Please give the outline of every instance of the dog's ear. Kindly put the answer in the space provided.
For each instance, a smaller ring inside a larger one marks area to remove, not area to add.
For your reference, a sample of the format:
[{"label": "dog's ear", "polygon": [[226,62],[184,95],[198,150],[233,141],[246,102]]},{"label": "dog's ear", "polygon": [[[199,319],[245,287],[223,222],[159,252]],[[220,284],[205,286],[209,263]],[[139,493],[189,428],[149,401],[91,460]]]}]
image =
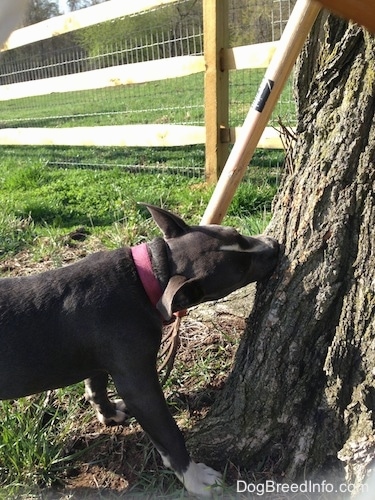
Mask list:
[{"label": "dog's ear", "polygon": [[139,204],[147,207],[153,218],[156,223],[163,233],[166,239],[179,237],[187,233],[190,229],[188,225],[178,216],[159,207],[145,203],[139,203]]},{"label": "dog's ear", "polygon": [[174,311],[179,311],[187,308],[200,302],[204,296],[203,291],[197,279],[192,279],[188,280],[185,276],[175,275],[170,279],[166,288],[161,298],[156,306],[160,313],[166,321],[170,320]]}]

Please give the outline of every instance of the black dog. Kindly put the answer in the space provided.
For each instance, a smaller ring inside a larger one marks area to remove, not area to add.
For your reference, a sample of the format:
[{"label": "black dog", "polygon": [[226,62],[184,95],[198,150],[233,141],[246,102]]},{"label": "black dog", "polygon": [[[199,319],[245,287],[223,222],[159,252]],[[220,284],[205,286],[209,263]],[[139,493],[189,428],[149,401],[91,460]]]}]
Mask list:
[{"label": "black dog", "polygon": [[[123,422],[126,416],[125,407],[139,422],[152,439],[166,466],[171,467],[190,492],[203,495],[210,494],[210,486],[218,483],[221,474],[202,464],[197,464],[190,459],[181,433],[168,410],[158,378],[156,363],[161,337],[163,320],[168,321],[173,313],[204,301],[220,298],[248,283],[268,277],[277,263],[279,245],[274,239],[263,237],[244,237],[234,229],[214,225],[189,227],[179,217],[157,207],[146,205],[165,236],[135,247],[96,253],[72,265],[33,276],[0,279],[0,399],[12,399],[54,388],[66,386],[85,379],[87,398],[96,410],[99,420],[106,424]],[[112,402],[108,399],[106,387],[109,373],[122,399]]]}]

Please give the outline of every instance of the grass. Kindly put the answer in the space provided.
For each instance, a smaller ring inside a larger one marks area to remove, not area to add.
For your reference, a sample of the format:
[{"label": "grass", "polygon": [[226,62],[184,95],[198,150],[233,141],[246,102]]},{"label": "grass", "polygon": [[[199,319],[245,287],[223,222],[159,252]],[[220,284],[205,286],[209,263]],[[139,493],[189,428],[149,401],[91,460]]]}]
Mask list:
[{"label": "grass", "polygon": [[[0,433],[1,437],[0,452],[0,483],[3,487],[3,491],[12,490],[21,483],[30,487],[40,485],[50,486],[55,481],[62,466],[67,467],[72,457],[63,456],[63,445],[71,431],[71,422],[65,408],[60,405],[56,407],[48,403],[48,398],[44,395],[40,395],[30,398],[22,398],[13,402],[6,401],[1,403]],[[73,415],[77,408],[72,404],[69,410]]]},{"label": "grass", "polygon": [[[65,93],[53,93],[48,95],[31,97],[0,102],[0,110],[2,126],[67,127],[80,126],[164,123],[204,125],[204,76],[202,72],[184,77],[135,85],[116,86],[103,89],[86,90],[69,93],[69,99]],[[247,112],[257,93],[259,85],[264,75],[264,69],[230,71],[230,126],[241,126]],[[289,126],[295,123],[295,106],[292,94],[292,84],[290,80],[284,89],[271,119],[271,124],[276,125],[278,116],[282,117]]]},{"label": "grass", "polygon": [[[134,174],[117,167],[110,169],[55,168],[48,164],[47,150],[22,150],[25,158],[18,158],[11,147],[0,162],[0,269],[3,262],[3,275],[23,273],[60,265],[67,261],[67,252],[73,252],[73,260],[98,248],[115,248],[125,244],[134,244],[159,234],[147,211],[136,203],[145,201],[172,209],[191,223],[198,224],[213,189],[199,179],[181,175],[153,173]],[[120,451],[112,441],[113,435],[108,436],[96,427],[92,430],[93,414],[87,410],[80,386],[57,391],[50,400],[43,395],[0,404],[0,498],[21,494],[32,495],[63,482],[78,471],[81,463],[107,463],[109,455],[115,461]],[[182,360],[177,363],[171,379],[166,386],[169,401],[181,424],[187,429],[194,425],[186,405],[190,394],[198,392],[203,394],[212,381],[225,378],[231,362],[226,340],[214,350],[202,355],[200,346],[196,346],[197,353],[194,361]],[[271,200],[277,188],[278,170],[259,154],[258,165],[238,190],[225,222],[235,226],[247,234],[261,232],[269,220]],[[116,437],[126,449],[134,450],[126,466],[122,465],[121,473],[132,477],[132,492],[157,491],[163,497],[176,498],[176,491],[181,492],[181,486],[170,472],[163,473],[154,450],[138,429],[135,436]],[[83,242],[74,242],[68,235],[83,225],[91,235]],[[235,350],[237,340],[232,338],[230,343]],[[117,482],[120,473],[113,472]],[[26,262],[22,257],[26,251]]]},{"label": "grass", "polygon": [[[142,201],[172,209],[191,224],[198,224],[212,193],[196,172],[204,166],[204,147],[168,148],[76,148],[3,146],[1,150],[0,175],[0,269],[2,276],[24,274],[64,264],[95,250],[135,244],[160,234],[147,211],[136,203]],[[48,488],[69,482],[85,497],[81,486],[87,487],[93,475],[96,481],[102,480],[103,488],[89,489],[88,498],[95,490],[96,496],[123,488],[125,479],[129,481],[132,496],[143,498],[145,492],[151,492],[154,498],[177,498],[185,494],[172,472],[162,472],[159,457],[134,421],[124,430],[106,430],[97,425],[83,398],[81,385],[14,401],[0,402],[0,499],[21,495],[31,497],[51,494]],[[202,123],[203,113],[200,76],[186,78],[182,92],[173,82],[152,83],[138,95],[137,87],[115,88],[108,91],[74,93],[74,101],[55,95],[1,103],[2,122],[17,125],[69,126],[131,123],[136,109],[136,122],[150,123],[163,121]],[[172,375],[165,388],[169,403],[180,425],[187,431],[206,412],[214,394],[229,371],[240,331],[231,325],[224,331],[216,331],[214,345],[203,349],[199,342],[181,352]],[[277,189],[283,153],[257,151],[248,175],[238,190],[224,222],[247,234],[261,233],[269,221],[271,201]],[[88,235],[85,241],[77,242],[70,235],[83,226]],[[235,121],[239,121],[244,110],[237,104]],[[181,91],[190,108],[180,106]],[[161,109],[159,102],[168,98],[168,109]],[[233,97],[240,96],[241,90],[235,87]],[[65,118],[74,111],[81,116]],[[90,470],[90,478],[83,475],[86,469]],[[148,168],[153,166],[159,167],[153,173]],[[124,113],[112,113],[120,108]]]},{"label": "grass", "polygon": [[[145,123],[163,123],[170,120],[174,123],[188,122],[203,124],[204,120],[203,93],[203,73],[178,79],[171,79],[139,85],[118,86],[101,89],[80,91],[69,93],[69,100],[64,93],[33,97],[1,102],[2,122],[10,124],[14,123],[18,126],[69,126],[114,125]],[[188,102],[189,113],[185,108]]]},{"label": "grass", "polygon": [[[12,162],[12,147],[4,152],[0,170],[0,256],[6,256],[28,246],[37,246],[41,238],[61,237],[79,226],[83,226],[91,233],[99,237],[106,246],[113,247],[123,244],[132,244],[156,234],[147,211],[136,204],[141,201],[163,206],[177,212],[190,223],[198,224],[213,190],[199,179],[167,173],[129,173],[118,167],[103,169],[55,168],[50,166],[44,157],[35,158],[36,151],[30,148],[29,160],[20,159]],[[259,166],[252,169],[251,174],[238,190],[224,223],[235,226],[245,233],[260,233],[269,219],[270,203],[277,189],[278,168]]]},{"label": "grass", "polygon": [[[191,223],[198,223],[212,191],[199,179],[181,175],[161,174],[132,174],[118,167],[111,169],[54,168],[50,166],[46,150],[23,150],[25,158],[21,160],[9,150],[0,163],[0,265],[3,275],[15,275],[46,268],[64,264],[98,248],[113,248],[151,238],[158,233],[145,210],[136,205],[141,200],[162,205],[174,210]],[[92,410],[88,408],[83,396],[83,386],[77,385],[48,393],[0,403],[0,498],[119,498],[188,498],[172,471],[164,471],[157,453],[134,420],[123,427],[107,429],[96,423]],[[232,318],[226,322],[220,317],[220,324],[204,325],[200,322],[190,334],[185,334],[173,371],[165,386],[167,401],[179,425],[187,435],[205,415],[222,387],[231,368],[244,324],[236,325]],[[271,162],[279,158],[257,152],[255,165],[237,192],[225,221],[247,234],[261,232],[270,217],[270,205],[278,183],[278,170]],[[236,478],[240,478],[248,483],[257,484],[257,478],[228,462],[224,468],[226,483],[224,494],[227,499],[249,498],[235,493]],[[79,226],[85,226],[91,233],[84,242],[74,242],[68,234]],[[287,496],[261,495],[265,498],[285,500]],[[320,495],[321,500],[332,500],[336,495]]]}]

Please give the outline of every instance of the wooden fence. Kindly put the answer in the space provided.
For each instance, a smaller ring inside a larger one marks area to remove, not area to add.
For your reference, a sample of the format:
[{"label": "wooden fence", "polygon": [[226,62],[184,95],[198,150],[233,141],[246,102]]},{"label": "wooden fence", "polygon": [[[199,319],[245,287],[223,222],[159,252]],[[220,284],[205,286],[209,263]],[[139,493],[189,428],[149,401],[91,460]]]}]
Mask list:
[{"label": "wooden fence", "polygon": [[[235,141],[240,129],[228,127],[228,71],[249,68],[267,68],[278,42],[272,42],[233,48],[228,48],[228,0],[203,0],[204,37],[205,55],[176,56],[172,58],[122,65],[75,74],[0,86],[0,101],[45,95],[55,92],[64,92],[142,83],[169,78],[176,78],[200,72],[205,72],[205,126],[162,124],[102,126],[63,128],[0,128],[0,145],[54,145],[77,146],[150,146],[158,147],[206,144],[206,179],[211,182],[216,181],[227,158],[229,144]],[[120,0],[112,0],[72,13],[56,17],[40,23],[17,30],[10,37],[2,50],[9,50],[89,26],[175,2],[175,0],[139,0],[133,3]],[[280,136],[273,128],[267,127],[257,147],[277,149],[282,148]]]}]

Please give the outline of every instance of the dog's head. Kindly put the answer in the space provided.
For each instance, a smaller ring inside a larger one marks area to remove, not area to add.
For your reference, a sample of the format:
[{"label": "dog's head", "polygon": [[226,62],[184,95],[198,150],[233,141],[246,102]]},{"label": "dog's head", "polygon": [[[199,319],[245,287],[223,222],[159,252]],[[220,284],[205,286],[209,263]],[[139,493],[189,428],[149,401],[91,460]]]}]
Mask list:
[{"label": "dog's head", "polygon": [[173,312],[184,309],[202,302],[221,298],[237,289],[255,281],[262,280],[270,276],[277,264],[279,249],[279,245],[277,241],[271,238],[262,236],[248,237],[242,235],[232,228],[218,225],[196,226],[189,226],[179,217],[161,208],[146,204],[154,220],[162,231],[167,248],[170,271],[170,279],[165,291],[157,306],[162,315],[166,318],[170,318]]}]

